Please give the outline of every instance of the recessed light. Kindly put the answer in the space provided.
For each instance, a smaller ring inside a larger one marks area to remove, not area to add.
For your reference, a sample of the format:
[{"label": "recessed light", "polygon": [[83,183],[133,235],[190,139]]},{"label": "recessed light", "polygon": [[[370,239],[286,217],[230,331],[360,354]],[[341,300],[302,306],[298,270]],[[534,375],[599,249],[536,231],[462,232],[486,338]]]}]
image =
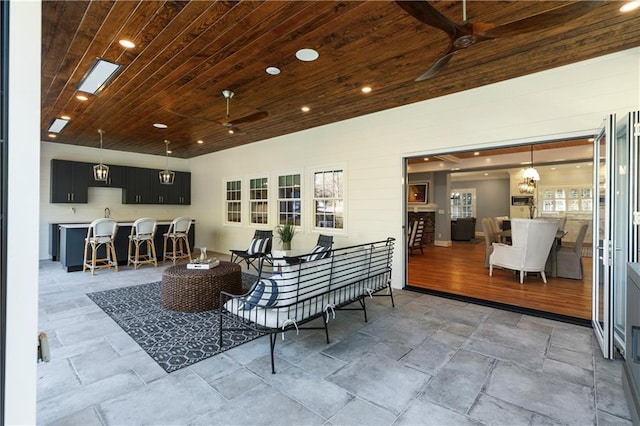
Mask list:
[{"label": "recessed light", "polygon": [[474,152],[473,155],[475,156],[479,156],[480,154],[480,152]]},{"label": "recessed light", "polygon": [[319,57],[319,53],[316,50],[308,48],[303,48],[305,49],[301,49],[296,52],[296,58],[300,60],[300,61],[311,62],[309,61],[314,61]]},{"label": "recessed light", "polygon": [[199,144],[203,144],[205,142],[202,140],[197,140],[198,145]]},{"label": "recessed light", "polygon": [[582,167],[579,165],[574,166],[577,168],[578,168]]},{"label": "recessed light", "polygon": [[422,160],[425,161],[429,161],[429,159],[430,158],[426,157]]},{"label": "recessed light", "polygon": [[489,174],[488,173],[484,173],[484,176],[488,176]]},{"label": "recessed light", "polygon": [[364,93],[369,93],[373,90],[372,89],[370,86],[366,86],[361,89],[361,91]]},{"label": "recessed light", "polygon": [[163,123],[155,123],[152,125],[156,128],[161,129],[165,129],[169,126]]},{"label": "recessed light", "polygon": [[265,71],[269,74],[272,75],[276,75],[280,74],[281,70],[279,68],[272,66],[268,66]]},{"label": "recessed light", "polygon": [[228,131],[229,134],[233,134],[235,133],[233,129],[231,128],[229,128]]},{"label": "recessed light", "polygon": [[134,48],[135,46],[135,44],[131,41],[126,39],[122,39],[118,41],[120,45],[126,48]]},{"label": "recessed light", "polygon": [[172,150],[166,150],[167,155],[168,154],[171,154],[172,152]]},{"label": "recessed light", "polygon": [[54,134],[48,134],[48,137],[51,138],[55,138],[58,136]]},{"label": "recessed light", "polygon": [[88,99],[88,97],[83,95],[77,95],[76,98],[81,101],[87,101]]},{"label": "recessed light", "polygon": [[639,0],[635,0],[627,3],[623,5],[623,6],[619,8],[620,12],[626,13],[637,9],[640,7],[640,2]]},{"label": "recessed light", "polygon": [[64,115],[60,116],[60,118],[64,120],[69,120],[71,119],[70,116]]},{"label": "recessed light", "polygon": [[310,111],[310,107],[306,106],[302,106],[304,107],[301,107],[301,111],[304,112],[308,112]]},{"label": "recessed light", "polygon": [[556,167],[551,167],[551,170],[556,170]]}]

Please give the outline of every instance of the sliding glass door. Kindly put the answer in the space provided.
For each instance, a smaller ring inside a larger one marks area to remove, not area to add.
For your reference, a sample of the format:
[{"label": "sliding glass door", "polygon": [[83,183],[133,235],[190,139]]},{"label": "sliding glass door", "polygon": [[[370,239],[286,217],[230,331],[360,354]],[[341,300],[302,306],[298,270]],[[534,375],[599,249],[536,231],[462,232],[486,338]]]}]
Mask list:
[{"label": "sliding glass door", "polygon": [[597,190],[597,207],[594,211],[594,231],[593,243],[597,254],[594,258],[593,279],[592,321],[596,336],[605,357],[613,358],[616,345],[624,354],[626,325],[626,270],[628,262],[636,262],[638,258],[637,243],[637,231],[632,224],[633,212],[638,210],[638,136],[635,130],[638,125],[638,111],[627,115],[624,119],[617,123],[614,115],[609,116],[594,145],[594,185]]}]

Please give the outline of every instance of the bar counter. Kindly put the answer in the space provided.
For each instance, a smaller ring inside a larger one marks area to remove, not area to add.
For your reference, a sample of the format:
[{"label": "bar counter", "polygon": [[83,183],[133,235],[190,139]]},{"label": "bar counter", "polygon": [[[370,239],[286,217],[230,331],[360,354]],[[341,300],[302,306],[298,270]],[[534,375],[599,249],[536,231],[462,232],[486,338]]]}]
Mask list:
[{"label": "bar counter", "polygon": [[[58,257],[64,269],[68,272],[81,271],[84,258],[84,248],[85,240],[90,223],[58,223],[56,224],[51,224],[51,249],[52,260],[57,260]],[[119,265],[127,265],[128,244],[128,240],[134,220],[127,220],[125,221],[117,221],[118,225],[115,241],[115,248]],[[158,220],[157,224],[157,228],[154,240],[158,261],[161,262],[163,254],[163,234],[167,232],[170,224],[172,220]],[[189,232],[189,243],[192,250],[193,250],[195,238],[195,221],[193,221]],[[102,256],[104,252],[102,246],[98,256]],[[59,241],[56,237],[59,232]]]}]

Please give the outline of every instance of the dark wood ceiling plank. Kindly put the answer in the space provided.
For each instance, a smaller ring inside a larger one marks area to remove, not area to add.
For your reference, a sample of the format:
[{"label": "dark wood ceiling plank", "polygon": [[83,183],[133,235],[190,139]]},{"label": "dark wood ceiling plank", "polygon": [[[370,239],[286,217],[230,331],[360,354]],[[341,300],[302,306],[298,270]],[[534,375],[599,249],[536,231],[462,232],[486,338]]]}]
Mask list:
[{"label": "dark wood ceiling plank", "polygon": [[[165,136],[172,141],[173,156],[187,158],[447,94],[640,45],[638,14],[621,17],[612,1],[578,21],[529,34],[482,43],[459,53],[441,73],[421,83],[413,82],[441,53],[449,41],[443,32],[418,21],[392,2],[157,2],[150,7],[146,2],[130,3],[128,15],[110,2],[94,1],[88,11],[80,13],[70,1],[66,11],[43,4],[52,14],[43,20],[43,129],[65,104],[76,107],[72,122],[58,138],[60,142],[95,147],[97,124],[108,126],[104,147],[163,156]],[[74,100],[74,70],[83,67],[82,59],[97,52],[115,58],[128,66],[101,95],[82,105]],[[469,19],[499,23],[520,19],[566,2],[468,2]],[[217,118],[224,114],[225,102],[219,91],[228,87],[237,93],[231,103],[231,114],[237,117],[259,110],[269,111],[268,118],[240,126],[244,134],[229,135],[218,123],[178,117],[165,112],[168,106]],[[292,56],[299,47],[315,47],[321,54],[319,61],[302,64]],[[460,22],[461,1],[435,2],[437,8],[456,22]],[[118,38],[135,33],[137,48],[127,52],[116,45]],[[163,132],[149,126],[155,120],[171,120],[171,128]],[[269,77],[263,70],[268,65],[280,66],[282,74]],[[77,29],[61,16],[83,16]],[[375,87],[372,93],[364,96],[359,89],[365,82]],[[79,34],[73,38],[58,33],[57,25]],[[312,112],[304,115],[299,109],[302,104],[310,104]],[[101,39],[88,42],[87,34]]]}]

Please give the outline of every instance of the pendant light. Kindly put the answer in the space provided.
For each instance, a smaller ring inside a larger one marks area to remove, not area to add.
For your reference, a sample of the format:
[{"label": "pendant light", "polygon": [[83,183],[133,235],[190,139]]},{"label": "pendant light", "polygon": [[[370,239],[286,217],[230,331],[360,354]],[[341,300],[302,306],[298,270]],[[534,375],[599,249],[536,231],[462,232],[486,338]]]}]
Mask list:
[{"label": "pendant light", "polygon": [[169,170],[168,163],[168,155],[169,153],[168,146],[170,142],[167,140],[165,140],[166,148],[165,146],[166,162],[166,169],[159,172],[159,179],[161,184],[168,185],[172,185],[174,182],[175,173]]},{"label": "pendant light", "polygon": [[531,145],[530,163],[530,167],[524,170],[523,175],[523,181],[518,186],[519,192],[525,194],[533,194],[535,191],[537,183],[540,179],[540,176],[538,172],[534,167],[533,158],[533,145]]},{"label": "pendant light", "polygon": [[93,166],[93,170],[94,180],[99,181],[106,182],[108,177],[109,170],[109,166],[102,164],[102,160],[103,138],[104,130],[98,128],[98,132],[100,136],[100,164]]}]

